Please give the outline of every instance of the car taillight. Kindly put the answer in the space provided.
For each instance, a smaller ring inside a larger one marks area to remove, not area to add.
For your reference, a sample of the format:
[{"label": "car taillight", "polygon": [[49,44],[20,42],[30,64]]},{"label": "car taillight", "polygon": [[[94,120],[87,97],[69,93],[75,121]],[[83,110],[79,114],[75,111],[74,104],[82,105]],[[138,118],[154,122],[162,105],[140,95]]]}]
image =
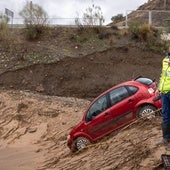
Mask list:
[{"label": "car taillight", "polygon": [[151,94],[153,94],[155,90],[152,88],[148,88],[148,92]]}]

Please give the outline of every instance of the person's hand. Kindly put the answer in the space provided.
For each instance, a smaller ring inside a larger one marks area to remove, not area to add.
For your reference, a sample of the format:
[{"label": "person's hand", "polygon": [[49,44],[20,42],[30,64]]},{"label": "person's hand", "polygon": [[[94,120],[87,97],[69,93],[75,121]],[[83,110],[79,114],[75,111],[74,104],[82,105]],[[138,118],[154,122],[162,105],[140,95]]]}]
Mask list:
[{"label": "person's hand", "polygon": [[160,91],[158,89],[155,91],[155,95],[158,96],[160,95]]}]

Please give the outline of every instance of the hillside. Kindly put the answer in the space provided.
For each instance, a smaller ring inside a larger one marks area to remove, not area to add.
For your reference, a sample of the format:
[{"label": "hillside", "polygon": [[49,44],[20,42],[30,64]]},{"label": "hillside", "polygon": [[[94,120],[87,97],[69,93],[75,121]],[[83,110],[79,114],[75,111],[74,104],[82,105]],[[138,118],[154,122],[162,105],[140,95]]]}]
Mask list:
[{"label": "hillside", "polygon": [[170,10],[170,1],[168,0],[148,0],[148,2],[142,5],[137,9],[142,10],[168,10],[166,11]]},{"label": "hillside", "polygon": [[[154,43],[158,41],[158,44],[152,44],[148,45],[137,40],[132,39],[129,34],[124,34],[122,30],[115,30],[111,28],[106,28],[93,32],[84,31],[79,33],[79,30],[75,28],[51,28],[41,39],[34,41],[25,40],[23,32],[25,30],[19,29],[20,30],[14,29],[10,32],[9,39],[0,42],[1,51],[0,52],[0,87],[7,89],[17,89],[35,91],[45,94],[63,96],[72,96],[82,98],[93,98],[105,90],[120,82],[125,81],[140,76],[144,76],[152,78],[159,79],[161,62],[163,55],[163,47],[159,41],[159,37],[155,37]],[[153,50],[148,48],[153,48]]]},{"label": "hillside", "polygon": [[[127,12],[127,16],[126,17],[122,18],[122,20],[114,23],[114,22],[109,24],[110,26],[114,25],[121,26],[125,26],[126,24],[129,26],[132,24],[139,23],[147,23],[151,22],[152,26],[157,27],[161,27],[166,28],[169,33],[170,19],[170,0],[148,0],[148,2],[143,4],[144,5],[139,6],[137,10],[133,11],[130,10],[130,9],[125,12]],[[127,24],[126,22],[126,18],[127,17]],[[150,10],[150,14],[149,12]]]}]

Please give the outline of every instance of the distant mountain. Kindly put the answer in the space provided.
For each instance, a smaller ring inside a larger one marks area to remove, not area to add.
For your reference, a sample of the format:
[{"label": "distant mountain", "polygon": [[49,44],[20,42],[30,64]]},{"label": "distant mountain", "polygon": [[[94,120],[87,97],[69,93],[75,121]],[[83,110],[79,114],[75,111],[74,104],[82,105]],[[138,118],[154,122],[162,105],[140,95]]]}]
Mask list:
[{"label": "distant mountain", "polygon": [[125,26],[130,24],[134,22],[144,23],[148,23],[151,24],[156,27],[170,27],[170,0],[148,0],[148,2],[142,5],[135,11],[129,11],[127,9],[127,16],[123,17],[121,21],[117,22],[113,22],[108,25],[110,26],[114,26],[112,25],[121,26]]},{"label": "distant mountain", "polygon": [[170,10],[170,0],[148,0],[148,2],[142,5],[137,9],[139,10]]}]

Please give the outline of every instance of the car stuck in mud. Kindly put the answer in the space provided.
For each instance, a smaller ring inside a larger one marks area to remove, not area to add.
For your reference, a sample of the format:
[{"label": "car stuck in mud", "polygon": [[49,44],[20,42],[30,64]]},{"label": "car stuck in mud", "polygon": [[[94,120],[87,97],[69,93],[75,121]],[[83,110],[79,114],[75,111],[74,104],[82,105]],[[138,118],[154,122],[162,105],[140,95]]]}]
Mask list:
[{"label": "car stuck in mud", "polygon": [[73,151],[75,151],[83,148],[90,143],[93,143],[114,131],[115,131],[129,124],[133,121],[140,117],[151,116],[155,115],[157,110],[161,108],[161,103],[160,99],[155,100],[156,96],[155,92],[157,88],[157,83],[153,80],[149,78],[142,77],[138,77],[129,81],[121,83],[111,88],[104,92],[92,101],[88,108],[85,112],[82,121],[76,126],[72,130],[69,135],[67,144],[69,148]]}]

